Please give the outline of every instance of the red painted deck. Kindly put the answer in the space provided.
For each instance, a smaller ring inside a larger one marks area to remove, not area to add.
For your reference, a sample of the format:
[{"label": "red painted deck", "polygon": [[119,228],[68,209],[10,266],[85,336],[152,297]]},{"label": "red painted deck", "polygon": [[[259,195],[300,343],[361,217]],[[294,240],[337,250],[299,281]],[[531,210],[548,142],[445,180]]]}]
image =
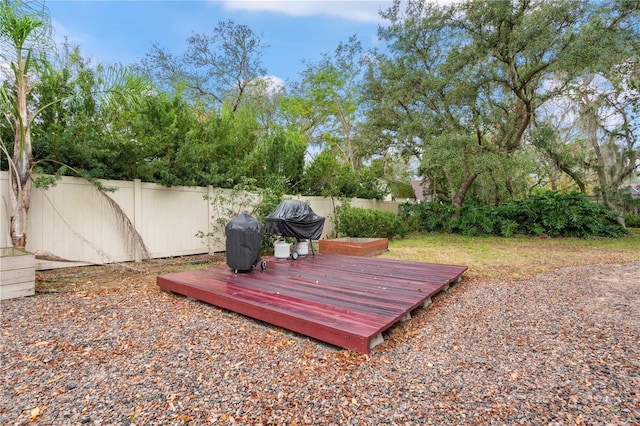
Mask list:
[{"label": "red painted deck", "polygon": [[401,319],[449,284],[458,280],[468,267],[460,266],[401,261],[371,257],[360,257],[321,253],[302,257],[296,261],[267,258],[267,269],[235,274],[227,265],[193,271],[187,271],[157,277],[157,284],[162,288],[218,306],[334,345],[369,354],[372,339]]}]

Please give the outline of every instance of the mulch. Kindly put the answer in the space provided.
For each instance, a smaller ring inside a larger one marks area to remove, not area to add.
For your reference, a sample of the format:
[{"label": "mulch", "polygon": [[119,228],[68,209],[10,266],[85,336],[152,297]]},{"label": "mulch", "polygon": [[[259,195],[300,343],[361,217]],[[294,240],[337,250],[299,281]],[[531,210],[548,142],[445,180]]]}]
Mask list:
[{"label": "mulch", "polygon": [[[135,271],[112,268],[77,269],[41,274],[37,296],[1,302],[0,425],[50,424],[139,425],[260,424],[434,425],[451,424],[640,424],[640,263],[567,267],[523,281],[483,281],[466,278],[435,298],[429,308],[416,310],[408,322],[398,324],[385,333],[385,341],[366,356],[336,347],[188,298],[165,292],[155,286],[155,274],[175,271],[186,260],[137,266]],[[188,267],[198,267],[209,260],[197,259]]]}]

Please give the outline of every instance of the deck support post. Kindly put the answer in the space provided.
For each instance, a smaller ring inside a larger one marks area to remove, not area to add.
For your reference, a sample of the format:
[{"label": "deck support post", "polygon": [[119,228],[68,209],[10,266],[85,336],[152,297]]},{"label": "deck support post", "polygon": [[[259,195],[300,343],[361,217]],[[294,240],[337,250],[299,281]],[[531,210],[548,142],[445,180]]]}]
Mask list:
[{"label": "deck support post", "polygon": [[370,350],[374,348],[376,346],[383,343],[384,341],[384,339],[382,333],[378,333],[370,342],[369,347]]}]

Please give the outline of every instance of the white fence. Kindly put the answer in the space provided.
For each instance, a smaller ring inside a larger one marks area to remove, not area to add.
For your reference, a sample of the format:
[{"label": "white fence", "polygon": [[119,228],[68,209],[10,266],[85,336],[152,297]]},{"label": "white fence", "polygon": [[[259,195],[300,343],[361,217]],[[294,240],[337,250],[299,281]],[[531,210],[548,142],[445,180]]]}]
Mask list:
[{"label": "white fence", "polygon": [[[32,192],[27,235],[27,250],[41,255],[54,256],[84,264],[100,264],[136,260],[139,256],[127,242],[127,235],[112,208],[91,184],[83,179],[64,176],[55,186],[45,191],[34,187]],[[110,196],[125,214],[141,236],[152,258],[158,258],[206,253],[225,250],[222,234],[212,240],[209,248],[196,234],[200,231],[205,233],[213,232],[212,223],[215,219],[216,209],[204,198],[207,194],[212,197],[217,189],[210,187],[168,187],[136,181],[101,181],[105,186],[118,188]],[[0,246],[10,246],[9,228],[8,172],[0,172]],[[322,238],[333,235],[332,215],[338,200],[321,197],[287,197],[308,201],[316,214],[327,217]],[[399,202],[353,199],[352,206],[397,212]],[[71,266],[68,262],[37,261],[37,269]]]}]

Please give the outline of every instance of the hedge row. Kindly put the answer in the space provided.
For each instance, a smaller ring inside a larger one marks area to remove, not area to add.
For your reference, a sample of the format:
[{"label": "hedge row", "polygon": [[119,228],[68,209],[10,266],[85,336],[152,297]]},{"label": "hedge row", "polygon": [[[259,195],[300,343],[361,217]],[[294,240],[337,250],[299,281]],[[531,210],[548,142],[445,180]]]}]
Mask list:
[{"label": "hedge row", "polygon": [[[608,210],[600,204],[592,202],[582,193],[562,193],[555,191],[547,191],[534,194],[525,200],[514,200],[498,206],[465,206],[458,213],[454,206],[438,201],[417,204],[409,203],[401,205],[400,215],[391,213],[353,207],[345,204],[337,208],[335,216],[336,231],[339,235],[354,237],[386,237],[391,239],[397,236],[403,237],[408,231],[431,231],[457,233],[469,236],[484,235],[499,235],[507,237],[518,235],[591,238],[596,236],[613,237],[620,237],[627,234],[627,230],[619,223],[617,213]],[[627,226],[638,226],[638,215],[625,215]]]},{"label": "hedge row", "polygon": [[498,206],[464,206],[456,218],[456,210],[454,206],[437,201],[428,203],[414,204],[404,204],[401,209],[401,215],[408,224],[410,229],[416,231],[436,231],[474,235],[489,234],[507,236],[520,235],[591,238],[596,236],[619,237],[627,233],[626,229],[618,222],[616,213],[606,209],[600,204],[592,202],[582,193],[562,193],[555,191],[545,191],[533,195],[527,199],[511,201]]},{"label": "hedge row", "polygon": [[336,208],[334,219],[335,231],[342,236],[366,238],[387,238],[391,241],[395,236],[405,237],[407,229],[403,221],[397,214],[375,210],[353,207],[346,203]]}]

